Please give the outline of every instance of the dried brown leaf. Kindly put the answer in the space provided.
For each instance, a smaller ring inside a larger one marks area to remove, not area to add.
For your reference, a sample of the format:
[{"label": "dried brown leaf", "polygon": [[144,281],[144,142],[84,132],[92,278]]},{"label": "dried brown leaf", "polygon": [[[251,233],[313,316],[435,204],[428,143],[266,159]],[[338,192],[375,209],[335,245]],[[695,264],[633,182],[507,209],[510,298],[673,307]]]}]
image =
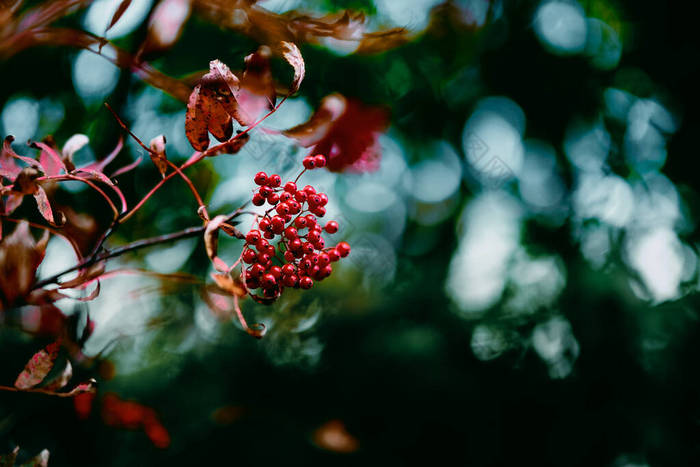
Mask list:
[{"label": "dried brown leaf", "polygon": [[119,4],[106,29],[104,35],[116,24],[130,6],[133,0],[122,0]]},{"label": "dried brown leaf", "polygon": [[220,272],[228,272],[229,268],[227,264],[217,256],[218,252],[218,231],[226,221],[227,217],[223,215],[219,215],[208,222],[204,234],[205,248],[208,256],[212,262],[216,270]]},{"label": "dried brown leaf", "polygon": [[149,144],[151,151],[149,155],[152,161],[160,173],[162,177],[165,177],[168,167],[166,151],[166,140],[165,136],[161,134],[152,139]]},{"label": "dried brown leaf", "polygon": [[294,69],[294,77],[290,88],[289,95],[293,94],[298,91],[301,83],[305,75],[305,64],[302,56],[297,46],[293,43],[282,40],[281,44],[283,52],[283,56]]},{"label": "dried brown leaf", "polygon": [[25,296],[30,290],[35,280],[36,271],[44,257],[48,234],[46,230],[40,242],[36,242],[31,234],[28,222],[22,221],[15,228],[12,234],[3,238],[0,244],[0,292],[0,309],[13,305],[17,299]]},{"label": "dried brown leaf", "polygon": [[209,147],[208,126],[207,117],[204,112],[204,106],[201,100],[200,94],[201,90],[201,85],[197,85],[190,95],[187,105],[187,109],[185,123],[185,130],[187,139],[194,148],[199,151],[204,151]]}]

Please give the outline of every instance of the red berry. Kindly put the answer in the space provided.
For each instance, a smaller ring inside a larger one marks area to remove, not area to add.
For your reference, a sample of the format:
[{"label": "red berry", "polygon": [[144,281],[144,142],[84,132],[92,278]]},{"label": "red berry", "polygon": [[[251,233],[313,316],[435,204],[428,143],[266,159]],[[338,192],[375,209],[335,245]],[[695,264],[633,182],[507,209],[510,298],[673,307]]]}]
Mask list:
[{"label": "red berry", "polygon": [[294,222],[295,226],[299,229],[302,229],[306,227],[307,225],[307,221],[305,217],[297,217]]},{"label": "red berry", "polygon": [[287,251],[284,253],[284,257],[285,261],[289,262],[293,262],[295,259],[294,253],[291,251]]},{"label": "red berry", "polygon": [[350,245],[346,242],[341,242],[337,244],[335,248],[338,253],[341,257],[346,257],[350,253],[351,249]]},{"label": "red berry", "polygon": [[264,172],[259,172],[255,175],[254,180],[254,182],[258,185],[264,185],[267,183],[268,177],[267,179],[267,174]]},{"label": "red berry", "polygon": [[271,258],[275,256],[276,254],[275,247],[272,245],[268,245],[268,246],[265,251],[265,253],[269,255]]},{"label": "red berry", "polygon": [[282,274],[287,275],[291,275],[295,273],[295,268],[293,264],[285,264],[281,269]]},{"label": "red berry", "polygon": [[273,266],[269,269],[269,273],[273,275],[276,279],[279,279],[282,275],[282,269],[278,266]]},{"label": "red berry", "polygon": [[286,192],[282,192],[279,196],[279,200],[282,202],[285,202],[291,199],[292,199],[293,195],[291,193],[284,191]]},{"label": "red berry", "polygon": [[277,205],[275,209],[278,214],[285,215],[289,214],[290,210],[288,204],[286,203],[281,203]]},{"label": "red berry", "polygon": [[315,243],[314,241],[314,247],[319,250],[322,250],[325,246],[325,241],[323,238],[319,238]]},{"label": "red berry", "polygon": [[256,278],[260,277],[264,273],[265,269],[262,265],[258,264],[254,264],[250,269],[251,276]]},{"label": "red berry", "polygon": [[316,167],[320,168],[325,166],[326,164],[326,157],[320,154],[314,157],[314,162]]},{"label": "red berry", "polygon": [[250,231],[249,231],[247,235],[246,236],[246,242],[249,244],[254,244],[260,239],[261,235],[259,230],[254,229]]},{"label": "red berry", "polygon": [[262,206],[265,202],[265,198],[261,195],[259,193],[255,193],[253,196],[252,201],[253,205],[258,206]]},{"label": "red berry", "polygon": [[259,192],[259,194],[265,198],[268,198],[273,192],[272,188],[268,187],[270,186],[263,185],[265,186],[261,186],[258,192]]},{"label": "red berry", "polygon": [[256,252],[248,248],[246,248],[243,252],[242,257],[243,261],[248,264],[252,264],[255,260],[256,256]]},{"label": "red berry", "polygon": [[322,279],[327,277],[331,275],[332,271],[332,267],[329,265],[326,266],[321,268],[319,275],[321,278]]},{"label": "red berry", "polygon": [[300,212],[301,208],[300,204],[297,201],[293,200],[289,200],[287,203],[288,206],[291,214],[297,214]]},{"label": "red berry", "polygon": [[317,194],[313,194],[308,196],[308,202],[311,207],[317,206],[320,205],[321,199],[319,195]]},{"label": "red berry", "polygon": [[255,245],[258,252],[262,252],[266,250],[266,249],[269,245],[269,242],[265,239],[259,239],[256,243]]},{"label": "red berry", "polygon": [[316,192],[316,191],[314,187],[310,185],[306,185],[303,189],[303,190],[307,195],[315,194]]},{"label": "red berry", "polygon": [[297,229],[293,227],[287,227],[284,231],[284,233],[285,237],[291,240],[297,238],[298,234]]},{"label": "red berry", "polygon": [[319,217],[323,217],[326,213],[326,211],[325,207],[321,206],[315,206],[312,211],[315,215]]},{"label": "red berry", "polygon": [[302,245],[302,249],[303,253],[308,254],[312,253],[314,251],[314,247],[312,243],[306,242],[305,241]]},{"label": "red berry", "polygon": [[307,220],[307,226],[310,228],[314,228],[312,227],[316,225],[316,218],[314,215],[310,214],[309,214],[305,216]]},{"label": "red berry", "polygon": [[305,202],[307,198],[307,193],[304,191],[300,191],[297,191],[294,195],[295,200],[301,203]]},{"label": "red berry", "polygon": [[315,160],[313,156],[308,156],[304,158],[302,163],[305,168],[310,170],[315,168]]},{"label": "red berry", "polygon": [[318,265],[322,268],[330,264],[330,259],[329,255],[325,253],[322,253],[318,255]]},{"label": "red berry", "polygon": [[327,253],[331,262],[335,262],[339,260],[340,258],[338,251],[334,248],[330,250]]},{"label": "red berry", "polygon": [[264,266],[265,265],[270,261],[270,257],[267,253],[261,252],[259,253],[258,253],[256,258],[258,263]]},{"label": "red berry", "polygon": [[297,190],[297,187],[295,182],[289,181],[284,186],[284,191],[289,193],[291,194],[295,194]]},{"label": "red berry", "polygon": [[258,226],[259,226],[261,230],[266,231],[270,230],[271,225],[269,219],[265,218],[263,218],[258,222]]},{"label": "red berry", "polygon": [[337,222],[335,221],[329,221],[325,226],[325,230],[327,233],[332,234],[337,233],[339,226]]},{"label": "red berry", "polygon": [[319,205],[321,206],[325,206],[328,202],[328,196],[324,193],[319,193],[318,195],[320,199]]},{"label": "red berry", "polygon": [[308,233],[307,238],[307,240],[312,243],[314,243],[320,239],[321,238],[320,233],[316,230],[312,230]]},{"label": "red berry", "polygon": [[275,188],[280,186],[281,184],[281,178],[278,174],[273,174],[268,178],[268,182],[267,184],[271,187]]},{"label": "red berry", "polygon": [[274,239],[275,233],[270,230],[269,230],[264,233],[264,237],[269,240],[270,240]]},{"label": "red berry", "polygon": [[273,205],[278,203],[280,201],[280,197],[277,193],[273,193],[268,196],[268,202]]},{"label": "red berry", "polygon": [[293,251],[298,250],[302,248],[302,243],[301,239],[297,238],[295,238],[289,242],[289,249]]},{"label": "red berry", "polygon": [[277,281],[276,280],[273,274],[268,273],[263,276],[261,282],[262,286],[266,288],[270,288],[275,286]]},{"label": "red berry", "polygon": [[[284,228],[285,222],[283,218],[279,216],[274,216],[271,221],[271,225],[273,230],[276,233],[281,233]],[[279,230],[279,232],[276,231]]]},{"label": "red berry", "polygon": [[291,275],[287,275],[283,276],[282,281],[285,287],[293,287],[297,284],[298,278],[296,275],[292,274]]},{"label": "red berry", "polygon": [[302,289],[308,289],[312,288],[313,284],[313,280],[309,277],[308,276],[304,276],[300,278],[299,284]]}]

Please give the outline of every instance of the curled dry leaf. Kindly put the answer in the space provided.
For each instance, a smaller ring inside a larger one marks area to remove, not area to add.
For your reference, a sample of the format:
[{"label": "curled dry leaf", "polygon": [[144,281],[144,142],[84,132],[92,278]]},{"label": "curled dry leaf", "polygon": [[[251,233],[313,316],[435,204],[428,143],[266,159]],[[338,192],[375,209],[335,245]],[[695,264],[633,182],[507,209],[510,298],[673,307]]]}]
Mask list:
[{"label": "curled dry leaf", "polygon": [[19,375],[13,386],[19,389],[26,389],[34,387],[43,381],[52,368],[61,346],[60,341],[56,341],[48,345],[43,349],[33,355],[31,359],[27,362],[24,369]]},{"label": "curled dry leaf", "polygon": [[166,151],[166,140],[165,136],[161,134],[152,139],[149,144],[151,150],[149,153],[151,159],[158,170],[162,177],[165,177],[168,167]]},{"label": "curled dry leaf", "polygon": [[221,273],[212,273],[212,277],[215,281],[217,286],[224,291],[232,295],[235,295],[239,297],[244,297],[247,293],[244,286],[239,279],[235,278],[235,279],[228,273],[223,274]]},{"label": "curled dry leaf", "polygon": [[86,135],[82,134],[73,134],[64,144],[62,151],[62,160],[72,163],[74,154],[85,146],[89,143],[89,139]]},{"label": "curled dry leaf", "polygon": [[358,42],[358,53],[377,53],[391,49],[408,41],[410,32],[404,28],[396,28],[380,31],[366,32],[366,16],[361,12],[343,11],[320,17],[315,17],[295,11],[279,14],[271,12],[255,1],[194,0],[194,5],[206,19],[225,28],[231,29],[251,37],[261,44],[276,45],[283,41],[298,43],[320,44],[327,38]]},{"label": "curled dry leaf", "polygon": [[72,377],[73,373],[71,364],[69,360],[66,360],[66,364],[62,372],[54,379],[45,386],[45,389],[48,390],[56,391],[66,386]]},{"label": "curled dry leaf", "polygon": [[26,221],[22,221],[15,228],[12,234],[3,238],[0,244],[0,291],[0,311],[12,307],[17,300],[27,295],[35,281],[36,271],[44,257],[49,236],[46,230],[40,241],[36,242],[30,231],[29,225]]},{"label": "curled dry leaf", "polygon": [[212,133],[219,141],[226,141],[232,136],[233,132],[232,118],[242,125],[252,124],[251,119],[240,106],[236,97],[240,90],[240,84],[238,79],[227,66],[218,60],[212,60],[210,64],[210,71],[204,75],[189,96],[185,123],[186,135],[192,146],[199,151],[205,151],[209,145],[208,131]]},{"label": "curled dry leaf", "polygon": [[104,35],[116,24],[130,6],[133,0],[122,0],[119,4],[106,29]]},{"label": "curled dry leaf", "polygon": [[226,221],[226,216],[219,215],[207,223],[204,235],[205,248],[208,256],[212,262],[216,270],[220,272],[227,272],[230,268],[222,259],[218,257],[218,231]]},{"label": "curled dry leaf", "polygon": [[37,185],[36,187],[36,191],[33,195],[37,203],[38,210],[47,222],[54,226],[62,226],[66,221],[65,215],[59,211],[55,215],[52,209],[45,191],[41,186]]},{"label": "curled dry leaf", "polygon": [[283,56],[288,63],[294,68],[294,75],[289,94],[293,94],[298,91],[301,83],[305,75],[305,63],[298,48],[294,43],[283,41],[281,43]]}]

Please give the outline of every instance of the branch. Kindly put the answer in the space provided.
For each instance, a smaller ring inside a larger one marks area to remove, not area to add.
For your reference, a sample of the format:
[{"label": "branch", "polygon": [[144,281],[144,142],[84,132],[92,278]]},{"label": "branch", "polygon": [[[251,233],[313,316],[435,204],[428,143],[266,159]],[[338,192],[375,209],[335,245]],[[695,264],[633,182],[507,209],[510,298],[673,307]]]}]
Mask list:
[{"label": "branch", "polygon": [[[180,239],[195,237],[203,233],[206,229],[206,225],[201,226],[190,227],[180,231],[136,241],[111,250],[106,251],[100,254],[94,254],[73,266],[38,282],[32,288],[37,289],[49,284],[56,283],[62,275],[91,266],[101,261],[120,256],[126,253],[148,247]],[[241,207],[228,216],[227,221],[229,221],[241,213]]]}]

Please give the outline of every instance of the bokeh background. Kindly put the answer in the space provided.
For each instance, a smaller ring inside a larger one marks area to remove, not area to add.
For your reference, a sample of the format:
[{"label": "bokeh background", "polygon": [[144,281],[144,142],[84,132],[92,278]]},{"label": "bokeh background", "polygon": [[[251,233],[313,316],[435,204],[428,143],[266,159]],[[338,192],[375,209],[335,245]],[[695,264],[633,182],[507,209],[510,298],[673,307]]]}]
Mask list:
[{"label": "bokeh background", "polygon": [[[356,55],[353,44],[335,40],[301,47],[308,73],[300,92],[264,124],[279,130],[306,121],[323,97],[334,92],[391,110],[391,125],[379,138],[383,155],[378,172],[358,174],[317,171],[304,178],[330,195],[329,217],[341,222],[340,236],[352,244],[352,254],[329,279],[305,294],[291,291],[271,307],[245,302],[244,314],[267,325],[268,333],[260,342],[212,314],[195,287],[131,275],[104,280],[101,296],[89,304],[63,303],[65,313],[89,313],[96,326],[85,353],[106,357],[98,366],[76,370],[79,376],[98,378],[100,389],[91,418],[78,421],[71,400],[0,392],[0,452],[51,450],[51,465],[403,465],[450,456],[454,465],[569,465],[642,466],[697,465],[700,461],[700,326],[698,322],[697,142],[699,69],[696,20],[690,5],[646,0],[454,0],[266,0],[258,3],[276,13],[296,9],[322,14],[348,8],[364,11],[373,27],[405,26],[415,33],[411,42],[380,54]],[[53,134],[60,143],[75,133],[86,133],[92,142],[75,156],[80,161],[108,154],[121,132],[101,103],[109,101],[144,142],[164,132],[171,161],[184,161],[192,152],[184,134],[184,105],[93,53],[37,47],[0,62],[0,128],[20,141]],[[253,173],[262,170],[293,178],[306,151],[280,135],[257,131],[239,154],[207,160],[188,172],[215,213],[228,212],[250,197]],[[194,14],[176,46],[153,64],[170,75],[182,76],[205,68],[214,57],[237,69],[258,45],[248,37],[220,29]],[[174,179],[109,241],[114,245],[198,224],[188,188]],[[212,271],[201,240],[190,239],[129,255],[114,263],[166,273],[182,271],[204,278]],[[142,432],[106,426],[100,416],[100,396],[109,392],[154,408],[172,438],[168,448],[156,448]],[[12,329],[0,329],[2,383],[9,384],[41,343]],[[136,0],[107,37],[128,50],[139,46],[153,1]],[[98,0],[86,10],[63,20],[67,23],[101,35],[118,1]],[[110,217],[99,201],[67,182],[60,198],[105,224]],[[120,185],[131,199],[151,188],[160,175],[145,162]],[[73,264],[72,252],[59,238],[51,241],[41,272],[44,277]],[[119,158],[125,164],[144,154],[131,140]],[[236,258],[242,246],[239,241],[223,242],[221,257]],[[277,77],[290,73],[285,64],[274,62]]]}]

